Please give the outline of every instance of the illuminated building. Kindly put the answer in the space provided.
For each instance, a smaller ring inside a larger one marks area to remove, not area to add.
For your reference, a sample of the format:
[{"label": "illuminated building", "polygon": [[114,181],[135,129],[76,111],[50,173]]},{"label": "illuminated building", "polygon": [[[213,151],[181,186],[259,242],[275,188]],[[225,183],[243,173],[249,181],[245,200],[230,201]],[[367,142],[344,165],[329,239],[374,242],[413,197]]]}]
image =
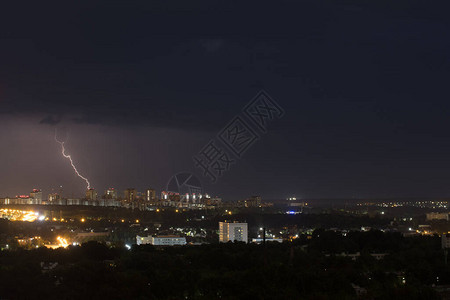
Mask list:
[{"label": "illuminated building", "polygon": [[30,197],[34,199],[32,201],[33,203],[34,204],[42,204],[42,191],[38,189],[32,189],[34,190],[30,193]]},{"label": "illuminated building", "polygon": [[186,238],[177,236],[167,235],[168,236],[163,236],[153,237],[152,240],[152,244],[156,246],[169,246],[182,245],[186,245]]},{"label": "illuminated building", "polygon": [[113,188],[110,188],[106,190],[103,197],[102,198],[99,202],[99,206],[118,207],[120,206],[120,202],[118,199],[117,195],[117,191]]},{"label": "illuminated building", "polygon": [[66,200],[66,205],[84,205],[83,200],[75,198],[70,198]]},{"label": "illuminated building", "polygon": [[145,244],[151,244],[155,246],[169,246],[186,245],[186,239],[187,238],[173,235],[161,235],[163,236],[149,237],[143,237],[137,236],[137,243],[138,245]]},{"label": "illuminated building", "polygon": [[127,202],[134,202],[136,200],[137,194],[136,189],[133,188],[129,188],[124,191],[124,197]]},{"label": "illuminated building", "polygon": [[146,201],[150,202],[154,202],[156,199],[156,191],[153,189],[147,189],[146,192]]},{"label": "illuminated building", "polygon": [[449,214],[450,213],[446,212],[441,213],[437,212],[426,213],[426,220],[444,220],[448,221],[449,219]]},{"label": "illuminated building", "polygon": [[239,202],[242,206],[247,207],[261,207],[261,197],[259,196],[252,196],[249,198],[244,200],[240,200]]},{"label": "illuminated building", "polygon": [[152,242],[152,237],[150,236],[142,237],[138,235],[136,237],[136,244],[138,245],[147,244],[151,244]]},{"label": "illuminated building", "polygon": [[208,198],[210,197],[206,198],[206,196],[203,201],[205,205],[210,206],[220,206],[222,203],[222,199],[218,197]]},{"label": "illuminated building", "polygon": [[58,202],[61,198],[59,194],[57,193],[52,193],[48,195],[48,200],[49,204],[54,204]]},{"label": "illuminated building", "polygon": [[33,200],[30,196],[26,195],[17,195],[15,199],[14,204],[33,204]]},{"label": "illuminated building", "polygon": [[248,242],[248,225],[247,223],[229,222],[219,222],[219,241],[224,243],[230,241],[242,241],[246,243]]},{"label": "illuminated building", "polygon": [[86,199],[89,200],[93,201],[97,200],[97,191],[96,193],[95,189],[91,188],[86,191]]},{"label": "illuminated building", "polygon": [[9,197],[4,197],[6,198],[0,198],[0,204],[6,204],[4,205],[14,204]]},{"label": "illuminated building", "polygon": [[124,197],[123,206],[128,207],[134,209],[136,208],[141,210],[145,209],[145,202],[144,204],[145,198],[145,194],[141,193],[142,192],[137,192],[137,190],[133,188],[129,188],[124,191]]},{"label": "illuminated building", "polygon": [[105,199],[108,199],[117,200],[117,193],[115,189],[114,188],[110,188],[105,191]]}]

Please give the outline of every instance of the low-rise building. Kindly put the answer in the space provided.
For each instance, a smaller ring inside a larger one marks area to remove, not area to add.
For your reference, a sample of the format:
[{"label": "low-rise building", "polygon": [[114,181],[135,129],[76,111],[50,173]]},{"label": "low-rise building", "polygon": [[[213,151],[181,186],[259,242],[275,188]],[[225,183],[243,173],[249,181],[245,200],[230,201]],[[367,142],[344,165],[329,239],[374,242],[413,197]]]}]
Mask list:
[{"label": "low-rise building", "polygon": [[167,235],[165,236],[161,236],[153,237],[152,240],[152,244],[156,246],[169,246],[182,245],[186,245],[186,239],[187,238],[173,235]]},{"label": "low-rise building", "polygon": [[151,244],[155,246],[171,246],[182,245],[186,245],[186,239],[187,238],[178,236],[172,235],[163,235],[165,236],[147,237],[136,236],[137,244],[138,245],[147,244]]},{"label": "low-rise building", "polygon": [[136,243],[137,245],[148,244],[152,244],[152,237],[150,236],[141,236],[137,235],[136,238]]},{"label": "low-rise building", "polygon": [[444,220],[448,221],[449,220],[449,216],[448,212],[431,212],[426,214],[426,219],[429,220]]}]

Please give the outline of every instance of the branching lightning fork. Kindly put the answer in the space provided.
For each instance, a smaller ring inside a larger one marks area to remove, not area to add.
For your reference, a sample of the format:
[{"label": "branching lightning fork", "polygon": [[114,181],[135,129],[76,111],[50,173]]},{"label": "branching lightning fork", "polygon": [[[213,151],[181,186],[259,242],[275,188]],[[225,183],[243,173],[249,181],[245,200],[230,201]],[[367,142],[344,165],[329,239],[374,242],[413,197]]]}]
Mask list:
[{"label": "branching lightning fork", "polygon": [[61,146],[61,152],[63,156],[69,160],[71,165],[77,176],[84,180],[85,181],[87,185],[87,189],[90,189],[90,183],[88,179],[80,174],[75,165],[70,155],[66,154],[65,151],[64,141],[59,141],[57,138],[57,132],[55,129],[55,141],[59,143]]}]

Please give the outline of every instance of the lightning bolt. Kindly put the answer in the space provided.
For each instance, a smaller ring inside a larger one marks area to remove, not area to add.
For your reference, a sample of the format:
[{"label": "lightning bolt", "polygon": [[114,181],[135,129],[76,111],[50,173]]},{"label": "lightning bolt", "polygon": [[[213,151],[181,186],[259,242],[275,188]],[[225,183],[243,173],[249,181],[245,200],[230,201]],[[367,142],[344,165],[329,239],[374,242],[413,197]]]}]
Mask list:
[{"label": "lightning bolt", "polygon": [[90,189],[90,183],[88,179],[80,174],[75,165],[70,155],[66,154],[65,151],[64,141],[59,141],[57,138],[57,132],[55,129],[55,141],[61,145],[61,152],[63,156],[69,160],[71,165],[73,169],[77,175],[79,177],[85,181],[87,185],[87,189]]}]

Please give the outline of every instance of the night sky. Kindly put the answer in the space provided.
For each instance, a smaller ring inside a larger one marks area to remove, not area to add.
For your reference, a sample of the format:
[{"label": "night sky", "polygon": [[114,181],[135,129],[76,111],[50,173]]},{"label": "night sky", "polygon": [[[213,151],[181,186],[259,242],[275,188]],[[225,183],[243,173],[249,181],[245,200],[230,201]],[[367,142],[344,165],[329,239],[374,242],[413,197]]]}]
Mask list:
[{"label": "night sky", "polygon": [[[86,185],[74,173],[54,139],[55,130],[67,139],[66,146],[81,173],[89,179],[93,187],[101,191],[111,186],[121,190],[132,186],[141,191],[151,186],[159,192],[173,175],[182,171],[195,173],[210,194],[222,196],[226,200],[237,200],[258,193],[264,200],[294,196],[306,198],[397,197],[450,196],[450,21],[447,7],[437,1],[297,1],[208,1],[87,1],[46,3],[35,1],[2,4],[0,10],[0,197],[28,193],[33,188],[41,188],[45,194],[62,186],[66,197],[82,197]],[[230,122],[260,90],[265,90],[285,111],[284,116],[270,123],[267,133],[261,136],[214,185],[195,166],[192,158]]]}]

